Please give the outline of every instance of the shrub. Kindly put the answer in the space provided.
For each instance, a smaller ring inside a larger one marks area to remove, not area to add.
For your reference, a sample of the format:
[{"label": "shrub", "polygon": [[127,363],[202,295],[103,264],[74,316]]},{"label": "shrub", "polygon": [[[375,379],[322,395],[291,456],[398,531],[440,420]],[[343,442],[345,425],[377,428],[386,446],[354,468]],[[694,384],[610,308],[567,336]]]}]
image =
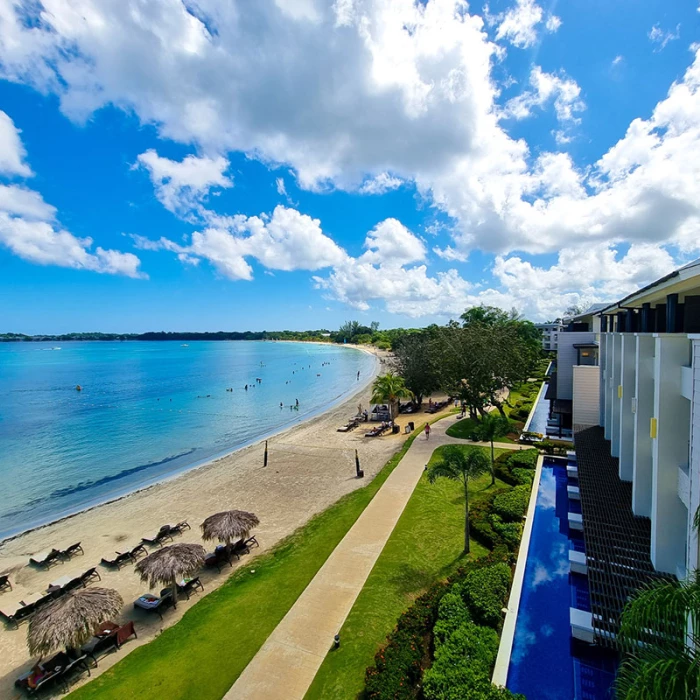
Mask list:
[{"label": "shrub", "polygon": [[391,344],[387,341],[378,341],[375,345],[378,349],[385,350],[390,350],[391,348]]},{"label": "shrub", "polygon": [[526,468],[514,468],[510,470],[510,474],[516,482],[517,485],[528,485],[530,488],[534,479],[534,474],[533,470]]},{"label": "shrub", "polygon": [[521,532],[521,524],[516,522],[504,522],[502,518],[496,513],[489,514],[489,520],[493,529],[507,548],[514,552],[517,548],[520,540]]},{"label": "shrub", "polygon": [[510,586],[511,574],[509,565],[502,563],[468,572],[462,585],[462,593],[473,619],[476,623],[498,628],[501,622],[502,615],[501,611],[506,601],[506,597]]},{"label": "shrub", "polygon": [[538,457],[538,452],[535,448],[526,450],[514,451],[508,454],[504,455],[507,464],[509,468],[524,467],[535,468]]},{"label": "shrub", "polygon": [[521,519],[526,512],[530,496],[530,489],[526,486],[520,485],[515,487],[511,490],[497,495],[493,501],[493,511],[507,521],[516,521]]},{"label": "shrub", "polygon": [[461,595],[461,588],[460,584],[455,584],[442,598],[438,606],[438,618],[433,630],[434,641],[436,648],[447,640],[454,631],[471,619],[468,609]]}]

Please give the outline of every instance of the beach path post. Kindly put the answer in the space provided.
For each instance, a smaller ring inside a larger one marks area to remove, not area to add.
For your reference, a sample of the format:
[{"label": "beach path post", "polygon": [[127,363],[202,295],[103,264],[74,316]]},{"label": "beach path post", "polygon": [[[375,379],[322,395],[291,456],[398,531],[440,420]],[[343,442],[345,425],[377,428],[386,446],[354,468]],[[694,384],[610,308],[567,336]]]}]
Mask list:
[{"label": "beach path post", "polygon": [[268,442],[266,439],[265,443],[264,458],[264,465],[263,465],[265,468],[268,464]]},{"label": "beach path post", "polygon": [[355,460],[356,472],[357,478],[361,478],[364,476],[364,472],[361,470],[360,465],[359,457],[357,448],[356,450],[355,448]]}]

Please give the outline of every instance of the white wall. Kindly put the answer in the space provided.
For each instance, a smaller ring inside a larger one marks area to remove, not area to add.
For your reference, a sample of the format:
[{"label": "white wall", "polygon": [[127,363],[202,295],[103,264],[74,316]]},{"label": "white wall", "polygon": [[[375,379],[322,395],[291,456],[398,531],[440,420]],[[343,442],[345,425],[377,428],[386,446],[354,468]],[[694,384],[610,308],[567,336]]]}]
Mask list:
[{"label": "white wall", "polygon": [[[690,479],[690,496],[689,519],[692,524],[692,519],[700,504],[700,337],[696,336],[692,348],[693,386],[691,428],[689,475]],[[687,563],[689,572],[700,568],[700,558],[698,534],[691,526],[688,535],[688,546]]]},{"label": "white wall", "polygon": [[573,426],[591,426],[598,425],[600,412],[599,404],[600,400],[599,386],[600,378],[600,368],[596,366],[573,366]]},{"label": "white wall", "polygon": [[572,346],[575,344],[591,343],[595,341],[595,333],[591,332],[563,332],[559,334],[557,352],[557,399],[573,399],[573,366],[578,362],[578,350]]}]

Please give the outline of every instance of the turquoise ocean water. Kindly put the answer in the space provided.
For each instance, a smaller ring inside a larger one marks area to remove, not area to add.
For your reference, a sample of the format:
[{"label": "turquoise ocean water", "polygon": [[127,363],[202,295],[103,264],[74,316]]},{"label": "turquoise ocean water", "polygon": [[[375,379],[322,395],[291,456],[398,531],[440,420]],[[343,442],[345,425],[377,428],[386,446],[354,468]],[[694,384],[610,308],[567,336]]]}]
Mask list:
[{"label": "turquoise ocean water", "polygon": [[[222,341],[163,342],[122,342],[0,343],[0,539],[143,487],[308,418],[356,390],[372,375],[376,359],[363,352],[340,346],[275,342]],[[299,400],[299,409],[289,409]]]}]

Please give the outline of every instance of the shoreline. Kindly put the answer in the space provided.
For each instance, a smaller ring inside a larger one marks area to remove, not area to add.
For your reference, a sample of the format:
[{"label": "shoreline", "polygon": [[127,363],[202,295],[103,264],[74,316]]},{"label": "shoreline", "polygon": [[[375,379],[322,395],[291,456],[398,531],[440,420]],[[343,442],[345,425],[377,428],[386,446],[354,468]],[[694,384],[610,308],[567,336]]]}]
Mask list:
[{"label": "shoreline", "polygon": [[[10,542],[67,521],[105,506],[116,504],[135,495],[145,493],[164,484],[173,482],[194,472],[211,467],[222,460],[234,456],[238,453],[262,444],[264,441],[281,437],[324,416],[338,406],[350,401],[365,391],[379,373],[381,366],[379,350],[352,344],[333,344],[339,347],[345,347],[362,351],[374,357],[375,361],[371,374],[354,392],[349,391],[335,398],[299,420],[279,429],[255,437],[239,445],[207,458],[192,463],[170,474],[161,476],[155,481],[135,488],[123,493],[90,503],[72,512],[54,518],[46,522],[34,525],[15,533],[0,538],[0,550]],[[243,341],[228,341],[231,342],[282,342],[327,345],[327,343],[319,341],[277,340]],[[78,341],[82,342],[104,342],[102,341]],[[208,341],[191,341],[195,342],[210,342]]]}]

